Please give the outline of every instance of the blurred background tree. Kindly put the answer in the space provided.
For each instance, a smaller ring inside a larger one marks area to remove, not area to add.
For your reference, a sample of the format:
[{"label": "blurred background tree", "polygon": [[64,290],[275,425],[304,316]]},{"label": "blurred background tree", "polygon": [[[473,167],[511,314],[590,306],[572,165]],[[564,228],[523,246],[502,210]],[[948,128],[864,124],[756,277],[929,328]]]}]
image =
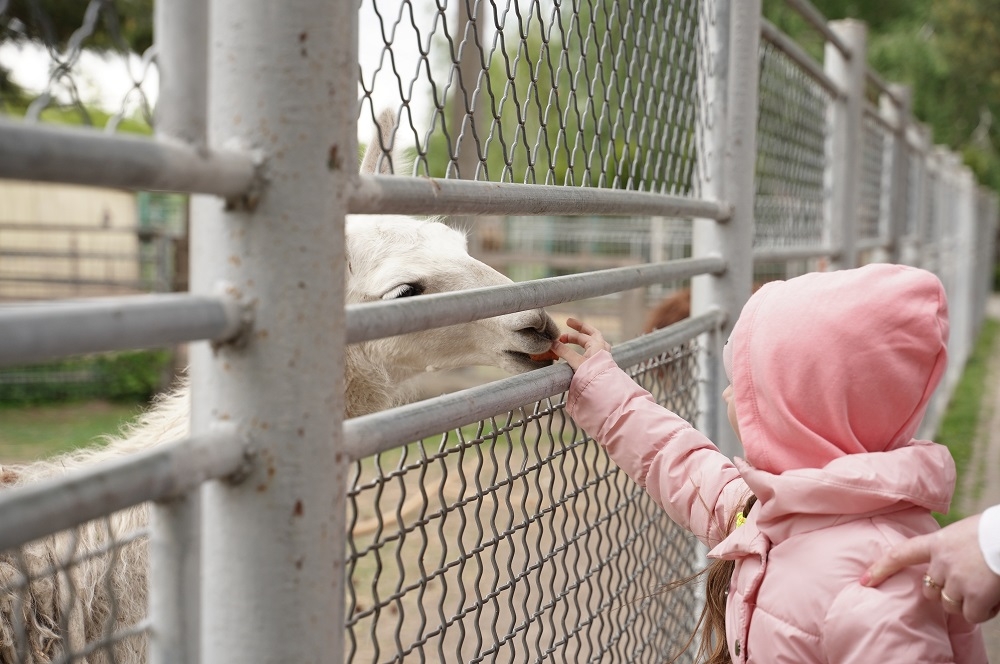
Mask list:
[{"label": "blurred background tree", "polygon": [[[815,7],[829,19],[855,18],[869,25],[868,62],[885,80],[909,85],[913,94],[913,114],[931,127],[934,143],[944,144],[961,153],[980,182],[1000,191],[1000,28],[1000,0],[883,0],[876,2],[857,0],[812,0]],[[817,57],[822,57],[822,40],[781,0],[764,0],[764,15],[781,29],[802,42]]]}]

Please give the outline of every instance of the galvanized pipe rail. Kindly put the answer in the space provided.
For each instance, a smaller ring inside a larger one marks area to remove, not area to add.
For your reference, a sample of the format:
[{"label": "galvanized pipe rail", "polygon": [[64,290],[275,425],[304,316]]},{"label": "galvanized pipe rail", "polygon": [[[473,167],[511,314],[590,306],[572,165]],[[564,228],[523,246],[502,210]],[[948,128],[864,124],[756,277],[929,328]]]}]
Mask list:
[{"label": "galvanized pipe rail", "polygon": [[224,296],[212,297],[181,294],[161,294],[0,305],[0,367],[33,363],[66,356],[93,352],[160,347],[176,343],[206,339],[222,343],[236,338],[247,323],[245,310],[235,298]]},{"label": "galvanized pipe rail", "polygon": [[695,217],[724,221],[731,216],[731,206],[726,203],[647,192],[603,188],[468,181],[464,180],[394,176],[360,175],[356,187],[351,190],[348,212],[359,214],[382,213],[424,215],[484,214],[530,215],[575,215]]},{"label": "galvanized pipe rail", "polygon": [[252,154],[229,151],[198,149],[180,142],[134,136],[108,134],[92,129],[30,124],[0,119],[0,178],[126,188],[128,189],[213,194],[232,199],[250,196],[258,184],[257,164]]},{"label": "galvanized pipe rail", "polygon": [[808,0],[786,0],[787,4],[794,9],[831,44],[841,52],[845,59],[853,58],[851,47],[835,32],[831,29],[825,16]]},{"label": "galvanized pipe rail", "polygon": [[347,322],[347,343],[353,343],[463,323],[504,314],[600,296],[671,280],[683,279],[703,274],[720,274],[726,269],[726,261],[719,257],[705,257],[618,268],[483,288],[428,295],[400,300],[350,305],[346,306]]},{"label": "galvanized pipe rail", "polygon": [[752,253],[754,263],[774,262],[798,260],[806,260],[820,258],[837,258],[838,252],[835,248],[823,245],[819,246],[812,245],[799,247],[792,246],[788,247],[768,247],[754,248]]},{"label": "galvanized pipe rail", "polygon": [[[479,420],[488,418],[561,393],[568,389],[573,373],[565,362],[479,386],[462,390],[388,410],[353,418],[344,422],[345,451],[355,461]],[[628,367],[719,327],[726,315],[719,309],[713,309],[700,316],[685,320],[618,345],[611,352],[620,367]]]},{"label": "galvanized pipe rail", "polygon": [[785,54],[791,61],[797,65],[819,85],[835,98],[841,98],[846,95],[846,91],[835,83],[826,73],[821,65],[796,42],[771,23],[765,19],[761,19],[761,38]]},{"label": "galvanized pipe rail", "polygon": [[236,475],[247,465],[247,443],[237,435],[234,427],[220,425],[209,433],[170,443],[125,457],[94,465],[65,476],[52,478],[29,485],[0,491],[0,550],[6,550],[143,502],[178,497],[196,488],[206,481]]}]

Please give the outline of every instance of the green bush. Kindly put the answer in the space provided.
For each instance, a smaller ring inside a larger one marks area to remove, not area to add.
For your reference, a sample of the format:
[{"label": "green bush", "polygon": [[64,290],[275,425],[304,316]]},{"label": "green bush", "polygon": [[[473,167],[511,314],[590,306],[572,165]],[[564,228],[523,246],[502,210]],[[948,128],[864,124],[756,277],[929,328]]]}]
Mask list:
[{"label": "green bush", "polygon": [[171,350],[157,349],[78,357],[34,365],[8,368],[0,371],[0,406],[18,406],[77,401],[88,399],[103,399],[120,402],[147,402],[162,386],[172,359]]}]

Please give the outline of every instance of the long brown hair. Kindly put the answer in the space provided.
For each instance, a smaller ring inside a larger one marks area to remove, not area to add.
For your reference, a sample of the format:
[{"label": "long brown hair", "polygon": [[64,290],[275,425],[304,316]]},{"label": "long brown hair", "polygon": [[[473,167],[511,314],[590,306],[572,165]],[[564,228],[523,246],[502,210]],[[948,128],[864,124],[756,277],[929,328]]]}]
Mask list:
[{"label": "long brown hair", "polygon": [[[715,559],[706,568],[691,576],[672,582],[666,586],[665,590],[671,590],[689,583],[704,575],[706,600],[694,630],[680,653],[686,652],[700,632],[701,638],[696,658],[706,664],[733,664],[726,642],[725,619],[727,597],[735,564],[733,560]],[[746,517],[756,501],[756,496],[750,495],[741,511],[733,513],[725,531],[728,535],[736,526],[738,515]]]}]

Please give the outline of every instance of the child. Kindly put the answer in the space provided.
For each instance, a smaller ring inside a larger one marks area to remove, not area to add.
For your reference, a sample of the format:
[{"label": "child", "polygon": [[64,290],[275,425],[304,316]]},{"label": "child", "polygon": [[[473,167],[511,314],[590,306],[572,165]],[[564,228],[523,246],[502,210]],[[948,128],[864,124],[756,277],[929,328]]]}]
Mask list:
[{"label": "child", "polygon": [[925,598],[921,592],[923,570],[909,569],[873,589],[858,581],[885,548],[916,535],[939,529],[930,511],[947,511],[955,480],[954,463],[946,447],[912,438],[946,366],[947,306],[941,282],[928,271],[883,263],[852,270],[812,274],[763,286],[745,305],[723,353],[730,385],[723,394],[732,424],[747,457],[731,461],[686,421],[666,410],[616,366],[598,329],[574,319],[551,350],[575,370],[566,410],[671,517],[710,547],[710,557],[733,565],[719,597],[713,599],[710,575],[706,612],[715,603],[724,614],[724,635],[712,630],[711,614],[702,647],[714,662],[755,662],[768,664],[938,662],[987,663],[980,629]]}]

